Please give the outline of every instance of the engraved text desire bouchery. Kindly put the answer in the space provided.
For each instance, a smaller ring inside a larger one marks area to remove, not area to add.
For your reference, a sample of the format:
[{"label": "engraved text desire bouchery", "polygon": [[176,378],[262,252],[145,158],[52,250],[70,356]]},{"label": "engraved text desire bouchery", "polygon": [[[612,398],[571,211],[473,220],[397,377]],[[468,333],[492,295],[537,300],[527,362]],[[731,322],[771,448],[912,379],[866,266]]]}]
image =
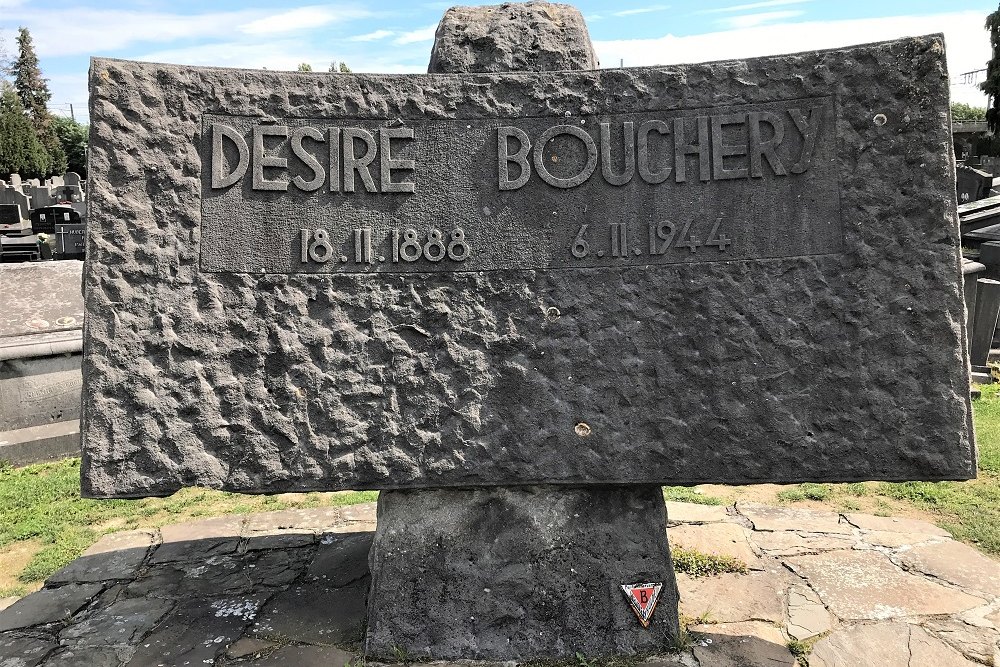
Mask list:
[{"label": "engraved text desire bouchery", "polygon": [[[495,129],[498,189],[515,190],[524,186],[533,174],[552,187],[567,189],[580,186],[599,170],[604,181],[613,186],[623,186],[637,177],[649,184],[756,178],[804,173],[808,169],[824,117],[824,107],[802,105],[774,111],[758,111],[617,122],[601,122],[586,129],[585,121],[552,125],[535,137],[515,126],[501,125]],[[235,185],[250,173],[250,190],[316,192],[325,186],[328,192],[414,193],[417,183],[405,178],[416,169],[416,161],[397,157],[416,136],[413,127],[328,127],[323,130],[311,126],[253,125],[247,137],[224,123],[211,123],[211,188],[220,189]],[[791,132],[797,133],[800,148],[795,155],[780,155],[779,148]],[[576,157],[566,160],[571,173],[556,172],[560,156],[552,153],[557,145],[562,153]],[[289,160],[297,160],[300,172],[292,177]]]}]

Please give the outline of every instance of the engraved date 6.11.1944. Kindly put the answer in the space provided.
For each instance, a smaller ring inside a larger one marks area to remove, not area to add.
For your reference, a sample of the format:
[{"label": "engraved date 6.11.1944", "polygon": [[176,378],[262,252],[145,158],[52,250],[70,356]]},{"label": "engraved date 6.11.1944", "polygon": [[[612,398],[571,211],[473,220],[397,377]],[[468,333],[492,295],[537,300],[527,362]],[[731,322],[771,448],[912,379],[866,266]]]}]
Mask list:
[{"label": "engraved date 6.11.1944", "polygon": [[642,255],[661,256],[670,252],[687,251],[694,254],[702,247],[715,247],[718,253],[725,253],[733,240],[720,231],[721,217],[714,220],[710,227],[703,225],[707,232],[699,235],[697,221],[689,220],[683,222],[667,220],[653,221],[648,224],[648,236],[640,234],[634,241],[626,222],[611,223],[606,226],[581,224],[570,247],[570,252],[575,259],[582,260],[593,255],[601,259],[605,256],[623,258]]}]

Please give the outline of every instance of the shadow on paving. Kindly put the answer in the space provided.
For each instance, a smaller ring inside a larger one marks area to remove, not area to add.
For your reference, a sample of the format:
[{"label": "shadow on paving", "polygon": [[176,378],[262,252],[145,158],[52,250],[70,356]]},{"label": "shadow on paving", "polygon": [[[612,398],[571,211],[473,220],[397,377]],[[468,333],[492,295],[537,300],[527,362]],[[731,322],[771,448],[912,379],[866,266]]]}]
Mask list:
[{"label": "shadow on paving", "polygon": [[0,663],[5,667],[68,666],[93,667],[199,665],[343,665],[353,654],[343,647],[357,647],[363,634],[369,576],[367,559],[374,532],[326,532],[319,530],[282,528],[280,519],[256,532],[253,525],[268,514],[245,517],[228,517],[163,528],[161,532],[137,531],[108,535],[79,558],[52,576],[41,590],[0,611]]}]

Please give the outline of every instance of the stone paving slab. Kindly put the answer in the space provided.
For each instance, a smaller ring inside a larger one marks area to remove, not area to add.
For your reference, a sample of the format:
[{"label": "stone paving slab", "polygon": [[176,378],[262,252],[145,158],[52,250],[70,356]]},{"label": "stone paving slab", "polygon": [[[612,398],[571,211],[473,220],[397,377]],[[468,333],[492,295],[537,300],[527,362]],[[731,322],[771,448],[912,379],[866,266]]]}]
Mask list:
[{"label": "stone paving slab", "polygon": [[[0,667],[152,667],[160,665],[339,667],[359,663],[369,581],[367,557],[375,521],[375,504],[342,508],[320,508],[203,520],[152,531],[130,531],[107,536],[49,580],[44,588],[0,610]],[[758,567],[746,575],[728,574],[697,578],[679,574],[682,611],[703,624],[691,626],[695,643],[680,654],[650,657],[640,667],[722,667],[793,666],[794,660],[786,645],[793,639],[816,641],[809,666],[907,667],[1000,665],[1000,599],[994,598],[1000,578],[1000,563],[923,522],[744,504],[730,508],[672,503],[670,540],[685,547],[742,556]],[[443,667],[514,667],[514,663],[452,662],[426,663]],[[403,667],[368,659],[367,667]]]},{"label": "stone paving slab", "polygon": [[790,557],[785,562],[810,585],[833,613],[842,620],[884,620],[925,615],[952,614],[983,605],[985,600],[925,578],[905,572],[896,566],[883,554],[873,551],[837,551],[811,556]]},{"label": "stone paving slab", "polygon": [[1000,597],[1000,571],[997,567],[997,562],[969,546],[949,539],[945,541],[917,545],[894,552],[894,558],[906,569],[920,572],[992,599]]},{"label": "stone paving slab", "polygon": [[[934,637],[921,627],[904,623],[895,622],[875,625],[859,625],[840,630],[817,642],[809,659],[809,667],[842,667],[850,665],[870,665],[882,667],[975,667],[974,663],[940,640]],[[859,662],[860,656],[864,656],[864,662]]]},{"label": "stone paving slab", "polygon": [[740,525],[726,522],[700,525],[696,524],[683,524],[672,527],[668,532],[671,546],[679,546],[703,553],[731,557],[740,560],[752,569],[760,569],[760,559],[749,540],[751,531]]}]

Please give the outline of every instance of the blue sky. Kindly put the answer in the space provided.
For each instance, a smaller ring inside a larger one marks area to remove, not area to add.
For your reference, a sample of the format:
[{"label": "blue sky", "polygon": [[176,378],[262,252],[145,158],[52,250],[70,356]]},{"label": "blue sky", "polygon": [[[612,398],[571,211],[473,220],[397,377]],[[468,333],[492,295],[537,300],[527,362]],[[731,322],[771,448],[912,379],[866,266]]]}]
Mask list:
[{"label": "blue sky", "polygon": [[[12,54],[17,26],[27,26],[32,32],[45,76],[50,79],[53,111],[68,114],[71,103],[78,119],[86,120],[88,56],[97,55],[183,64],[292,69],[301,61],[323,71],[332,60],[346,61],[356,72],[425,72],[436,23],[450,3],[410,1],[318,3],[314,2],[149,0],[126,2],[118,0],[0,0],[0,43]],[[996,0],[703,0],[699,1],[589,0],[575,3],[584,14],[603,67],[667,64],[745,57],[839,46],[944,31],[951,75],[984,67],[990,53],[988,35],[982,26],[986,15],[997,7]],[[985,104],[975,87],[956,80],[952,88],[953,100]]]}]

